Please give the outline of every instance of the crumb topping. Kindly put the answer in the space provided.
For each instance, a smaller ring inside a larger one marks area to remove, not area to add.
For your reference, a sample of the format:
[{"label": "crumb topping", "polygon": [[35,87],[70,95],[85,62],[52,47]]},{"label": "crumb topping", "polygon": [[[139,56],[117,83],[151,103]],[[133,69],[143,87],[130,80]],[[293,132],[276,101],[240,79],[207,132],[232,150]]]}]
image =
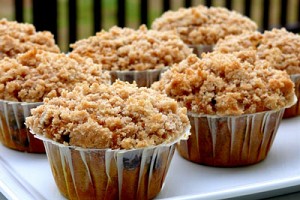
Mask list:
[{"label": "crumb topping", "polygon": [[92,58],[95,63],[102,64],[104,70],[142,70],[163,68],[179,62],[192,53],[192,50],[190,49],[183,43],[175,32],[171,31],[163,33],[153,30],[148,30],[144,24],[137,30],[127,28],[113,27],[106,32],[104,30],[89,38],[80,40],[75,43],[70,45],[73,49],[70,55],[76,54],[88,58]]},{"label": "crumb topping", "polygon": [[55,141],[68,145],[78,146],[86,148],[97,148],[128,149],[139,148],[156,145],[173,141],[181,136],[189,126],[189,121],[186,114],[186,108],[179,107],[176,101],[154,90],[145,87],[139,88],[135,84],[131,84],[117,80],[113,85],[108,85],[95,83],[91,85],[83,84],[77,87],[71,92],[63,91],[61,97],[50,99],[45,99],[44,104],[32,110],[32,116],[26,119],[26,123],[36,134],[40,134]]},{"label": "crumb topping", "polygon": [[42,102],[45,97],[51,98],[59,96],[63,89],[72,90],[78,83],[86,82],[91,84],[95,82],[102,83],[109,83],[110,78],[108,73],[102,73],[101,66],[93,63],[91,59],[84,59],[80,57],[73,56],[73,58],[69,58],[67,55],[54,53],[34,49],[23,54],[19,54],[16,58],[5,58],[0,61],[0,99],[11,101],[26,102]]},{"label": "crumb topping", "polygon": [[20,53],[24,53],[34,48],[52,52],[59,53],[60,51],[59,47],[55,43],[54,36],[48,31],[36,32],[35,27],[31,24],[24,23],[20,23],[13,21],[8,21],[5,19],[1,19],[0,22],[0,59],[7,57],[16,57]]},{"label": "crumb topping", "polygon": [[169,11],[165,12],[162,16],[154,20],[152,27],[155,30],[165,31],[168,30],[176,30],[180,37],[186,44],[193,45],[214,45],[219,39],[223,38],[228,35],[236,35],[240,34],[244,31],[255,31],[257,28],[257,24],[247,17],[240,14],[234,11],[230,11],[226,8],[220,7],[211,7],[209,8],[200,4],[199,6],[187,8],[181,8],[176,11]]},{"label": "crumb topping", "polygon": [[285,70],[289,75],[296,74],[300,74],[300,35],[289,32],[284,28],[280,29],[275,29],[275,28],[270,31],[266,31],[262,34],[257,32],[247,32],[237,36],[229,36],[224,39],[219,41],[215,46],[215,50],[224,53],[247,50],[249,49],[256,50],[259,57],[261,59],[267,60],[273,67],[279,70]]},{"label": "crumb topping", "polygon": [[176,100],[189,111],[201,114],[234,115],[246,114],[283,108],[293,102],[294,98],[294,84],[290,79],[286,72],[272,68],[268,62],[259,59],[254,51],[243,51],[243,52],[223,54],[216,52],[204,54],[202,60],[192,55],[180,63],[175,65],[163,74],[161,80],[153,84],[151,88],[161,91]]}]

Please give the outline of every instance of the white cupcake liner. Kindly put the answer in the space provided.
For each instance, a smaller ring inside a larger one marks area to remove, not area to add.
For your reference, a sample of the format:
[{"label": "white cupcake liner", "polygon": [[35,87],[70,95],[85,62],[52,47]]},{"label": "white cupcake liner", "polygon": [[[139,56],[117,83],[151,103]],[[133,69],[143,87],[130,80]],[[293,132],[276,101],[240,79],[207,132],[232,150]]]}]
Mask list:
[{"label": "white cupcake liner", "polygon": [[300,74],[293,74],[295,75],[290,75],[291,80],[294,82],[295,86],[295,94],[298,100],[296,103],[296,104],[289,108],[285,109],[285,111],[283,117],[283,118],[287,118],[294,117],[300,115],[300,84]]},{"label": "white cupcake liner", "polygon": [[122,81],[126,81],[130,83],[134,83],[132,82],[135,81],[138,87],[150,87],[152,84],[153,83],[159,80],[162,73],[166,71],[169,68],[167,67],[163,67],[165,68],[156,69],[152,69],[140,71],[122,71],[120,70],[110,71],[111,79],[111,83],[115,82],[115,80],[119,79]]},{"label": "white cupcake liner", "polygon": [[271,147],[283,115],[285,108],[277,110],[263,112],[252,114],[246,114],[239,116],[227,116],[203,115],[192,113],[188,113],[189,119],[192,127],[191,130],[191,135],[187,141],[180,141],[180,145],[177,145],[177,149],[181,156],[188,160],[196,163],[210,166],[225,167],[234,167],[255,164],[265,159]]},{"label": "white cupcake liner", "polygon": [[214,47],[214,45],[188,45],[190,49],[191,48],[193,49],[193,53],[197,55],[197,57],[201,58],[201,54],[204,53],[212,52]]},{"label": "white cupcake liner", "polygon": [[30,110],[42,104],[42,102],[33,103],[19,102],[8,101],[4,100],[0,100],[0,142],[7,147],[15,150],[24,151],[32,153],[45,153],[44,145],[41,141],[33,137],[25,125],[25,118],[31,115]]},{"label": "white cupcake liner", "polygon": [[156,146],[138,149],[128,150],[96,149],[87,149],[79,147],[67,146],[56,142],[39,135],[34,135],[43,141],[46,149],[46,153],[48,158],[57,187],[62,195],[69,199],[152,199],[159,193],[163,186],[175,149],[175,144],[181,139],[185,139],[183,137],[173,142]]}]

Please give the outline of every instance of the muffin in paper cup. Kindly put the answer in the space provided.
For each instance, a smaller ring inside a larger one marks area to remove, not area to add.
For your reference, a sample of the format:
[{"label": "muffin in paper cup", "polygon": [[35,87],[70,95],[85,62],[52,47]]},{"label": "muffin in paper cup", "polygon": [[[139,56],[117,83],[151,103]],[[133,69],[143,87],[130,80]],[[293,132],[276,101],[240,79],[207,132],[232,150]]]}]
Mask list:
[{"label": "muffin in paper cup", "polygon": [[112,83],[116,81],[118,79],[122,81],[126,81],[130,83],[136,82],[137,86],[140,87],[150,87],[152,84],[160,79],[162,73],[166,71],[169,68],[167,67],[163,67],[165,68],[156,69],[152,69],[140,71],[122,71],[120,70],[110,71],[111,81]]},{"label": "muffin in paper cup", "polygon": [[300,115],[300,84],[300,74],[292,74],[294,75],[290,75],[292,81],[294,82],[295,86],[295,95],[296,95],[298,100],[295,105],[291,106],[290,108],[286,108],[284,113],[283,118],[287,118],[294,117]]},{"label": "muffin in paper cup", "polygon": [[200,57],[202,53],[212,52],[214,46],[219,40],[224,38],[229,35],[238,35],[245,31],[255,31],[257,28],[257,24],[253,21],[247,17],[235,11],[229,10],[223,7],[208,7],[201,5],[187,8],[180,8],[175,11],[166,11],[159,17],[154,20],[151,27],[155,30],[162,31],[175,30],[183,42],[193,49],[193,53]]},{"label": "muffin in paper cup", "polygon": [[16,150],[34,153],[46,153],[42,142],[34,138],[28,131],[24,124],[26,119],[30,114],[30,109],[34,108],[41,104],[45,98],[51,98],[59,96],[63,89],[72,90],[76,84],[81,84],[85,82],[111,83],[109,73],[102,73],[101,66],[95,64],[91,61],[85,60],[81,58],[70,58],[63,54],[54,53],[33,49],[23,54],[19,54],[16,58],[5,58],[0,60],[0,93],[1,125],[0,140],[5,146]]},{"label": "muffin in paper cup", "polygon": [[174,31],[166,31],[162,32],[149,29],[144,25],[142,25],[136,30],[129,28],[122,28],[115,26],[106,31],[99,32],[94,36],[76,41],[75,43],[70,45],[72,49],[69,56],[77,55],[84,58],[91,58],[94,63],[101,64],[103,70],[110,72],[112,83],[117,79],[131,83],[135,81],[139,87],[150,87],[152,83],[159,80],[160,74],[174,64],[179,62],[192,53],[192,49],[187,46]]},{"label": "muffin in paper cup", "polygon": [[0,139],[1,143],[7,147],[20,151],[23,151],[31,153],[45,153],[45,149],[42,141],[34,137],[29,131],[25,125],[25,118],[30,116],[30,110],[42,104],[42,102],[33,103],[19,102],[8,101],[4,100],[0,100],[0,112],[1,110],[0,117],[1,121],[0,126]]},{"label": "muffin in paper cup", "polygon": [[182,141],[177,146],[180,155],[190,161],[205,165],[223,167],[234,167],[254,164],[266,158],[274,139],[285,109],[294,105],[297,100],[294,90],[294,84],[287,72],[275,69],[271,67],[269,62],[263,61],[259,59],[255,51],[246,51],[238,53],[226,54],[218,52],[203,54],[201,59],[194,55],[190,56],[186,59],[163,74],[162,78],[157,82],[152,85],[152,88],[160,91],[175,99],[188,110],[188,115],[191,125],[191,135],[187,141]]},{"label": "muffin in paper cup", "polygon": [[282,118],[285,108],[282,109],[256,113],[252,114],[246,114],[239,116],[227,116],[205,115],[190,113],[188,115],[192,128],[191,129],[191,134],[188,140],[182,141],[177,145],[177,149],[180,155],[186,159],[193,162],[205,165],[220,167],[233,167],[256,164],[266,158],[272,145]]},{"label": "muffin in paper cup", "polygon": [[26,124],[35,136],[43,141],[56,184],[62,195],[69,199],[152,199],[159,193],[163,186],[174,152],[175,144],[189,135],[190,124],[187,115],[187,110],[179,106],[176,101],[147,87],[139,87],[135,84],[131,84],[117,80],[113,85],[98,84],[77,86],[73,91],[63,93],[61,97],[46,100],[44,104],[32,110],[32,116],[26,118]]},{"label": "muffin in paper cup", "polygon": [[46,153],[50,164],[54,179],[61,194],[69,199],[152,199],[161,191],[174,153],[176,141],[169,143],[147,148],[129,150],[99,149],[87,149],[71,146],[67,146],[46,138],[39,135],[34,135],[43,141],[46,149]]}]

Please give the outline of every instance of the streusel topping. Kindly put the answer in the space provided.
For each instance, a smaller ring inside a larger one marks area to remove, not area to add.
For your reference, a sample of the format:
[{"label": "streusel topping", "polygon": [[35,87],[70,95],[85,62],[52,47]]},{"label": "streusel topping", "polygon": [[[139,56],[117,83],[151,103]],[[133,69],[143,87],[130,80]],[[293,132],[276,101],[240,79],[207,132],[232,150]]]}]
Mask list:
[{"label": "streusel topping", "polygon": [[247,30],[250,31],[255,31],[257,28],[257,24],[245,16],[244,16],[234,11],[229,11],[228,9],[221,7],[211,7],[209,8],[200,4],[199,6],[187,8],[181,8],[176,11],[169,11],[165,12],[162,16],[154,20],[152,27],[155,30],[164,31],[169,30],[173,30],[177,31],[181,38],[186,44],[195,45],[201,44],[204,45],[214,45],[219,39],[223,38],[228,35],[237,35]]},{"label": "streusel topping", "polygon": [[67,145],[78,146],[86,148],[97,148],[128,149],[139,148],[157,145],[173,141],[181,137],[189,126],[189,121],[186,114],[186,108],[181,108],[176,101],[154,90],[145,87],[139,88],[134,84],[125,83],[118,80],[112,85],[108,85],[95,83],[91,85],[83,84],[77,87],[71,92],[63,91],[61,97],[50,99],[45,99],[44,104],[32,110],[32,116],[26,119],[27,126],[32,129],[34,133],[42,135],[53,140]]},{"label": "streusel topping", "polygon": [[219,41],[215,46],[215,50],[223,53],[227,53],[231,52],[248,50],[249,49],[256,50],[259,57],[261,59],[267,60],[274,68],[287,71],[288,74],[300,74],[300,35],[289,32],[284,28],[280,29],[275,29],[275,28],[270,31],[266,31],[262,34],[257,32],[247,32],[237,36],[229,36],[224,39]]},{"label": "streusel topping", "polygon": [[92,58],[95,63],[99,63],[103,65],[103,69],[108,70],[142,70],[163,68],[179,62],[192,53],[192,50],[187,47],[180,39],[176,33],[171,31],[163,33],[153,30],[149,30],[143,25],[137,30],[127,28],[113,27],[107,31],[98,32],[95,36],[80,40],[70,46],[73,48],[71,54],[77,54],[84,57]]},{"label": "streusel topping", "polygon": [[59,53],[60,51],[59,47],[55,43],[53,34],[48,31],[37,32],[32,24],[23,23],[19,23],[14,21],[9,21],[5,19],[1,19],[0,22],[0,59],[7,57],[16,57],[20,53],[24,53],[34,48],[52,52]]},{"label": "streusel topping", "polygon": [[79,83],[86,82],[91,84],[95,82],[109,84],[110,78],[108,73],[103,73],[101,69],[101,65],[94,64],[91,59],[85,59],[78,57],[69,58],[67,55],[54,53],[34,49],[23,54],[19,54],[16,58],[5,58],[0,61],[0,99],[23,102],[42,102],[45,97],[51,98],[59,96],[63,89],[71,90]]},{"label": "streusel topping", "polygon": [[234,115],[246,114],[279,109],[292,103],[294,99],[294,84],[290,79],[286,72],[272,68],[268,62],[260,60],[256,55],[255,51],[244,51],[233,54],[224,54],[216,52],[204,54],[202,59],[197,58],[194,54],[190,56],[164,73],[160,81],[153,84],[152,88],[160,91],[177,100],[181,105],[186,107],[189,111],[201,114]]}]

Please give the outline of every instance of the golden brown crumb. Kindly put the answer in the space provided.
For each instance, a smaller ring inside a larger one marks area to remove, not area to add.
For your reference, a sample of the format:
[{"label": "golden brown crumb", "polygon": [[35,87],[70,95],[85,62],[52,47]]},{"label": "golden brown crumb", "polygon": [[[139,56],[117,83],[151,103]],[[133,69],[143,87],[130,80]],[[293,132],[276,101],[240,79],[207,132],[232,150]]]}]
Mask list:
[{"label": "golden brown crumb", "polygon": [[223,38],[228,35],[236,35],[240,34],[244,31],[255,31],[257,28],[257,24],[245,16],[244,16],[234,11],[229,11],[228,9],[220,7],[212,7],[208,8],[200,4],[199,6],[187,8],[181,8],[176,11],[169,11],[165,12],[162,16],[154,20],[152,27],[153,29],[162,31],[171,30],[176,30],[180,36],[183,41],[187,44],[194,45],[211,45],[215,44],[219,39]]},{"label": "golden brown crumb", "polygon": [[281,29],[273,29],[270,31],[266,31],[262,34],[257,32],[252,32],[244,33],[238,36],[229,36],[224,39],[219,41],[215,46],[215,50],[224,53],[228,53],[237,51],[250,50],[256,50],[259,57],[261,59],[267,60],[274,68],[281,70],[286,70],[288,74],[300,74],[300,35],[289,32],[283,28]]},{"label": "golden brown crumb", "polygon": [[278,109],[292,103],[294,96],[294,85],[285,71],[276,70],[270,67],[269,63],[265,61],[261,61],[257,56],[255,51],[245,51],[233,54],[224,54],[216,52],[204,54],[201,60],[194,55],[190,56],[180,63],[175,65],[169,70],[164,73],[160,81],[153,84],[152,88],[163,92],[175,99],[192,112],[203,114],[232,115],[238,115]]},{"label": "golden brown crumb", "polygon": [[156,145],[172,141],[180,137],[189,126],[189,121],[186,114],[186,109],[179,107],[176,101],[158,92],[148,88],[139,88],[134,84],[130,84],[126,82],[117,81],[112,85],[108,85],[95,83],[90,86],[83,84],[77,87],[71,92],[64,91],[60,97],[51,99],[45,99],[44,104],[32,110],[32,116],[26,119],[26,123],[35,133],[65,144],[87,148],[115,148],[127,149],[138,148]]},{"label": "golden brown crumb", "polygon": [[70,45],[73,49],[70,56],[74,54],[78,54],[83,57],[92,58],[95,63],[99,63],[103,65],[103,69],[108,70],[142,70],[162,68],[166,66],[170,66],[174,63],[178,63],[192,53],[192,50],[187,47],[180,39],[175,32],[169,32],[163,33],[153,30],[149,30],[143,25],[137,30],[126,28],[112,27],[108,32],[104,31],[99,32],[94,36],[84,39],[78,41],[74,44]]},{"label": "golden brown crumb", "polygon": [[58,54],[34,49],[23,54],[19,54],[17,58],[5,58],[0,61],[0,99],[23,102],[42,102],[45,97],[52,98],[60,95],[63,89],[72,90],[78,82],[79,83],[86,82],[91,84],[95,82],[102,83],[109,83],[110,78],[108,73],[102,73],[101,66],[93,63],[91,59],[86,60],[75,56],[71,58],[64,54]]},{"label": "golden brown crumb", "polygon": [[8,21],[5,19],[1,19],[0,22],[0,59],[7,57],[16,57],[20,53],[24,53],[34,48],[52,52],[59,53],[60,51],[59,47],[55,44],[54,37],[49,31],[36,32],[35,28],[32,24],[20,23],[13,21]]}]

